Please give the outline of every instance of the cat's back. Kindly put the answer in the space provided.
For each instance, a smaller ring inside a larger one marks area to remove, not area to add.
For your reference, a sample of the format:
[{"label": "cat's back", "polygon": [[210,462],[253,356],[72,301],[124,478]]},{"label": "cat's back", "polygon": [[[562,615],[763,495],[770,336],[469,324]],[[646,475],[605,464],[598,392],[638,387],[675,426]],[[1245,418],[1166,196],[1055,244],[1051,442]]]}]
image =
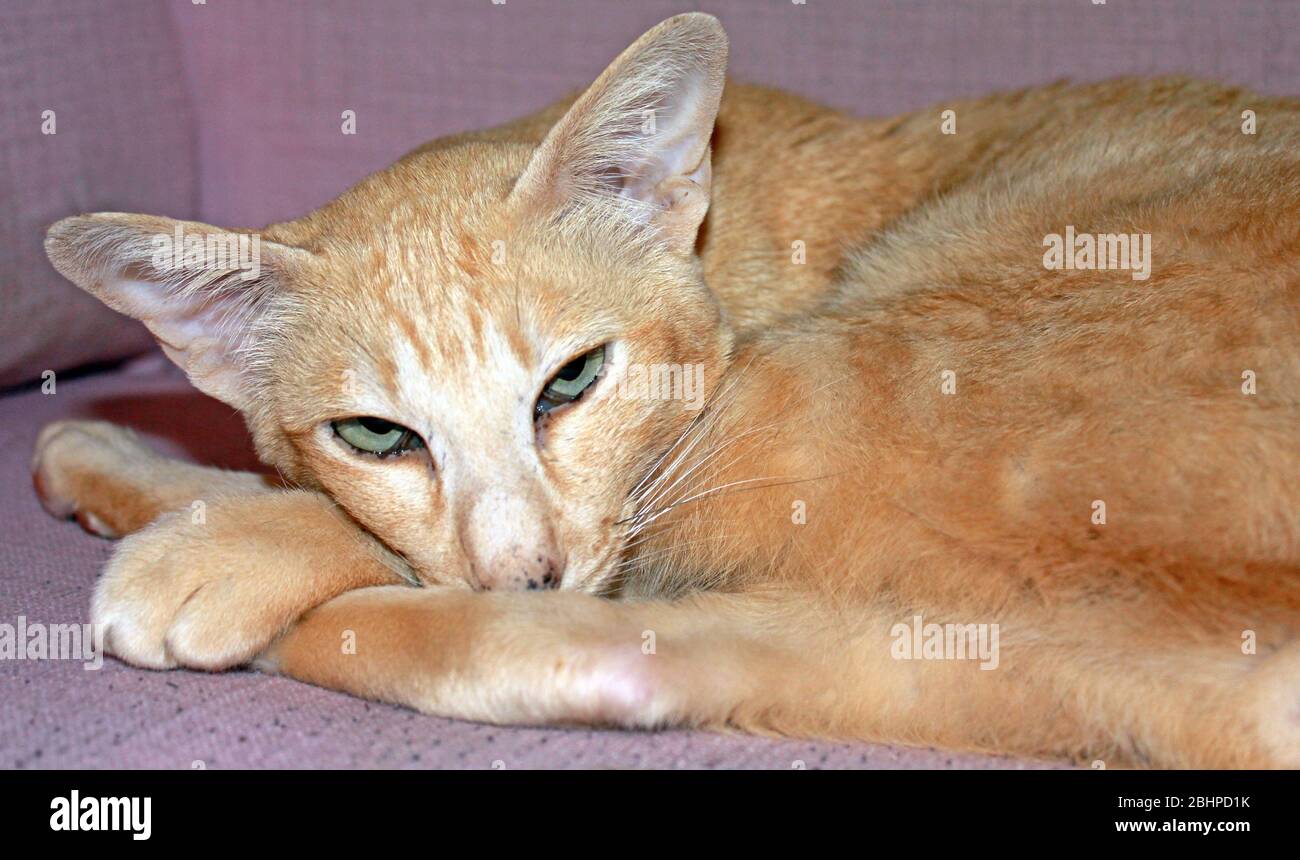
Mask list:
[{"label": "cat's back", "polygon": [[1300,202],[1300,100],[1259,96],[1245,90],[1180,78],[1123,79],[1083,86],[1056,85],[977,101],[957,108],[958,136],[965,116],[974,135],[986,138],[964,172],[884,233],[861,242],[845,271],[846,302],[916,290],[946,289],[968,280],[1009,285],[1042,275],[1044,240],[1071,225],[1076,235],[1146,232],[1156,236],[1153,262],[1173,265],[1233,254],[1238,262],[1257,255],[1274,263],[1293,263]]},{"label": "cat's back", "polygon": [[[1127,514],[1105,530],[1116,545],[1183,553],[1208,565],[1251,558],[1265,565],[1282,564],[1300,530],[1290,478],[1300,467],[1295,441],[1300,422],[1300,103],[1197,82],[1161,79],[1039,91],[1043,110],[1038,131],[1012,142],[966,181],[927,201],[893,228],[861,247],[843,273],[836,295],[804,324],[847,333],[841,340],[871,367],[863,386],[885,393],[899,438],[871,442],[920,468],[942,462],[921,505],[935,521],[957,522],[970,513],[953,484],[978,487],[989,515],[982,535],[1078,534],[1072,519],[1080,500],[1104,499]],[[1187,532],[1188,516],[1199,522],[1197,535]],[[871,358],[888,343],[888,360]]]},{"label": "cat's back", "polygon": [[[1215,610],[1273,602],[1292,611],[1299,601],[1295,547],[1300,546],[1300,448],[1300,104],[1200,82],[1153,80],[1042,88],[956,104],[956,135],[942,136],[939,108],[865,127],[869,141],[906,141],[897,156],[933,182],[898,220],[862,237],[823,303],[741,343],[743,369],[759,358],[784,371],[734,411],[788,428],[757,474],[817,476],[805,489],[808,508],[845,514],[801,527],[800,545],[823,550],[808,574],[879,588],[871,560],[898,543],[912,560],[892,587],[976,595],[1034,594],[1062,606],[1099,593],[1158,594],[1192,622]],[[951,566],[919,577],[930,546],[968,546],[977,554],[1009,559],[1007,578],[965,576]],[[1123,240],[1131,254],[1125,265],[1098,266],[1097,243]],[[1048,265],[1051,245],[1068,237],[1071,265]],[[1085,235],[1094,243],[1091,261],[1074,252]],[[790,505],[785,490],[771,496],[771,513]],[[1090,520],[1099,502],[1111,519]]]},{"label": "cat's back", "polygon": [[852,256],[825,310],[839,316],[893,315],[913,320],[919,338],[930,328],[972,322],[972,338],[997,321],[1004,323],[1003,338],[1025,338],[1020,347],[1069,336],[1071,325],[1087,324],[1115,335],[1143,321],[1163,320],[1176,328],[1163,334],[1148,326],[1129,345],[1157,355],[1173,349],[1179,337],[1212,338],[1205,343],[1250,342],[1281,350],[1300,343],[1300,103],[1182,78],[1143,81],[1121,80],[1080,87],[1054,87],[1028,93],[1020,107],[1028,131],[1008,143],[965,181],[921,204],[892,228],[864,243]]}]

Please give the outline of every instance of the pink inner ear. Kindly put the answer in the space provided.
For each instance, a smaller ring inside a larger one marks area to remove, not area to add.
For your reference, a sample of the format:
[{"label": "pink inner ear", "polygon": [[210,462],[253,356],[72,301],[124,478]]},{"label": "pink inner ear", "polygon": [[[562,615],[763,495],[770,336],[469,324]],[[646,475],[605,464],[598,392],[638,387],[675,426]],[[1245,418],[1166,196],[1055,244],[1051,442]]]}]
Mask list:
[{"label": "pink inner ear", "polygon": [[217,342],[224,326],[229,334],[228,308],[224,313],[219,307],[220,303],[209,298],[170,294],[167,286],[151,282],[124,280],[117,283],[116,290],[123,309],[130,315],[144,322],[159,339],[174,349],[183,350],[201,340]]},{"label": "pink inner ear", "polygon": [[[710,138],[721,95],[726,58],[726,38],[715,20],[680,21],[649,32],[619,57],[553,128],[516,185],[515,195],[535,198],[551,205],[620,202],[620,216],[635,224],[659,223],[661,215],[679,202],[707,200],[709,175],[706,164]],[[694,188],[671,185],[676,180],[690,181]]]},{"label": "pink inner ear", "polygon": [[[706,184],[700,180],[713,124],[713,110],[699,103],[703,89],[699,74],[685,77],[676,91],[659,95],[654,101],[655,108],[642,108],[636,115],[641,121],[624,137],[626,149],[622,162],[611,165],[606,174],[618,178],[611,185],[619,196],[663,209],[672,202],[656,190],[660,185],[676,177],[684,177],[707,189]],[[653,110],[654,132],[647,133],[644,125],[650,121],[644,110]]]},{"label": "pink inner ear", "polygon": [[[183,277],[174,282],[167,280],[168,272],[155,272],[148,266],[129,267],[138,277],[107,277],[100,284],[99,291],[107,303],[144,323],[157,340],[168,358],[185,371],[197,388],[238,409],[246,409],[248,383],[243,367],[258,304],[267,284],[217,278],[205,283],[186,283]],[[158,274],[159,280],[139,279],[139,275]]]}]

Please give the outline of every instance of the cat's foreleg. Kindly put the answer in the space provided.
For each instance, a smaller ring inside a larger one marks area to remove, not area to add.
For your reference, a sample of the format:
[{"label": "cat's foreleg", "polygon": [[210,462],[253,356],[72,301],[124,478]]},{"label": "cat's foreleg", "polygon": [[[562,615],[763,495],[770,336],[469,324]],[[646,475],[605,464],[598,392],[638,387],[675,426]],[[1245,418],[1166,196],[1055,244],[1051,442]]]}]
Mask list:
[{"label": "cat's foreleg", "polygon": [[210,500],[226,496],[259,494],[274,491],[274,484],[267,476],[201,466],[165,457],[148,448],[131,429],[106,422],[74,420],[48,424],[37,437],[31,468],[34,487],[45,509],[56,517],[75,519],[85,530],[104,537],[117,538],[139,530],[165,512],[185,509],[199,515]]},{"label": "cat's foreleg", "polygon": [[254,662],[260,668],[356,695],[403,704],[431,714],[504,724],[587,724],[642,728],[672,725],[725,725],[748,703],[764,700],[765,686],[796,684],[806,666],[779,637],[769,641],[760,623],[747,633],[740,628],[769,602],[738,595],[707,594],[674,603],[613,601],[577,592],[483,592],[381,587],[351,591],[313,610]]},{"label": "cat's foreleg", "polygon": [[180,665],[212,670],[245,664],[302,613],[351,588],[407,581],[406,566],[322,495],[308,491],[278,489],[263,475],[198,466],[161,456],[147,447],[131,430],[101,421],[62,421],[45,427],[37,441],[31,476],[44,506],[56,516],[73,517],[87,530],[108,537],[127,536],[115,550],[96,586],[90,621],[103,626],[107,652],[137,665],[161,669]]},{"label": "cat's foreleg", "polygon": [[415,581],[408,567],[325,496],[303,489],[211,498],[201,519],[187,509],[167,513],[120,542],[97,584],[92,601],[91,621],[103,627],[107,652],[135,665],[161,669],[179,666],[215,670],[246,664],[305,612],[352,588]]},{"label": "cat's foreleg", "polygon": [[503,724],[588,724],[635,728],[694,726],[806,737],[829,737],[934,743],[941,737],[951,745],[972,749],[995,737],[996,727],[973,719],[984,712],[996,718],[996,701],[1006,702],[1007,688],[992,676],[967,684],[975,666],[921,666],[891,656],[885,614],[876,612],[870,635],[860,626],[861,612],[852,624],[817,599],[786,591],[747,593],[704,592],[678,600],[608,600],[581,593],[459,593],[429,589],[369,588],[346,593],[308,613],[256,661],[255,665],[308,682],[441,715]]},{"label": "cat's foreleg", "polygon": [[254,662],[258,667],[318,685],[443,716],[503,724],[581,724],[636,728],[691,726],[793,736],[919,743],[961,748],[1060,754],[1062,737],[1079,742],[1079,725],[1057,713],[1061,702],[1019,684],[1024,680],[964,662],[926,663],[897,658],[888,635],[894,612],[859,607],[849,619],[812,598],[784,591],[749,594],[706,592],[675,601],[612,601],[581,593],[476,593],[380,587],[350,591],[309,612]]},{"label": "cat's foreleg", "polygon": [[852,738],[1100,762],[1107,766],[1210,767],[1295,766],[1300,763],[1300,725],[1293,716],[1300,693],[1300,648],[1293,647],[1254,663],[1189,649],[1135,651],[1138,642],[1066,643],[1008,617],[1009,641],[982,661],[899,655],[895,610],[864,609],[850,622],[793,595],[702,594],[677,602],[610,601],[579,593],[477,593],[367,587],[339,596],[307,614],[255,661],[261,668],[320,685],[445,716],[505,724],[588,724],[627,727],[700,726],[804,737]]}]

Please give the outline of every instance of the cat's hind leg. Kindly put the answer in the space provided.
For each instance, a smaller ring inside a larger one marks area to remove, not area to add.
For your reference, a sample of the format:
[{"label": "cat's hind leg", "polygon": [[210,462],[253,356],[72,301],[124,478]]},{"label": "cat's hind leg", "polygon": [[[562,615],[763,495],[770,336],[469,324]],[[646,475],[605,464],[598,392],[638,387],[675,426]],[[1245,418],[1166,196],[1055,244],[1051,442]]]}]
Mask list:
[{"label": "cat's hind leg", "polygon": [[131,429],[101,421],[70,420],[48,424],[37,437],[31,468],[34,488],[44,508],[53,516],[76,520],[87,532],[114,539],[139,530],[165,512],[193,507],[215,497],[268,492],[274,488],[273,479],[253,473],[228,471],[167,458],[150,449]]}]

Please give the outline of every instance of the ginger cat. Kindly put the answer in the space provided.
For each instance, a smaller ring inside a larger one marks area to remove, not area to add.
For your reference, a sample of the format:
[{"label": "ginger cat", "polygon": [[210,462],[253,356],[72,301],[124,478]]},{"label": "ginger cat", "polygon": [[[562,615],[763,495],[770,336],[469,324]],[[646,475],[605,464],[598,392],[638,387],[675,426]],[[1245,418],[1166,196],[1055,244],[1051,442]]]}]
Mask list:
[{"label": "ginger cat", "polygon": [[[1300,766],[1300,103],[1180,79],[1058,86],[952,104],[957,134],[944,134],[938,109],[887,121],[858,120],[776,91],[724,83],[727,39],[715,18],[690,13],[661,23],[625,51],[581,97],[501,128],[432,142],[307,217],[261,230],[259,272],[159,265],[160,235],[231,236],[215,227],[132,214],[70,217],[49,229],[48,255],[65,277],[148,326],[197,387],[243,412],[260,454],[291,486],[159,458],[124,429],[89,421],[52,424],[38,440],[34,479],[48,509],[120,542],[91,607],[112,653],[138,666],[220,669],[244,664],[438,714],[492,722],[737,727],[746,731],[926,744],[1136,766]],[[702,382],[699,400],[624,384],[649,367]],[[979,661],[951,650],[978,631]],[[1112,236],[1133,236],[1124,268]],[[1242,110],[1257,113],[1258,133],[1243,134]],[[1101,236],[1086,260],[1073,238]]]}]

